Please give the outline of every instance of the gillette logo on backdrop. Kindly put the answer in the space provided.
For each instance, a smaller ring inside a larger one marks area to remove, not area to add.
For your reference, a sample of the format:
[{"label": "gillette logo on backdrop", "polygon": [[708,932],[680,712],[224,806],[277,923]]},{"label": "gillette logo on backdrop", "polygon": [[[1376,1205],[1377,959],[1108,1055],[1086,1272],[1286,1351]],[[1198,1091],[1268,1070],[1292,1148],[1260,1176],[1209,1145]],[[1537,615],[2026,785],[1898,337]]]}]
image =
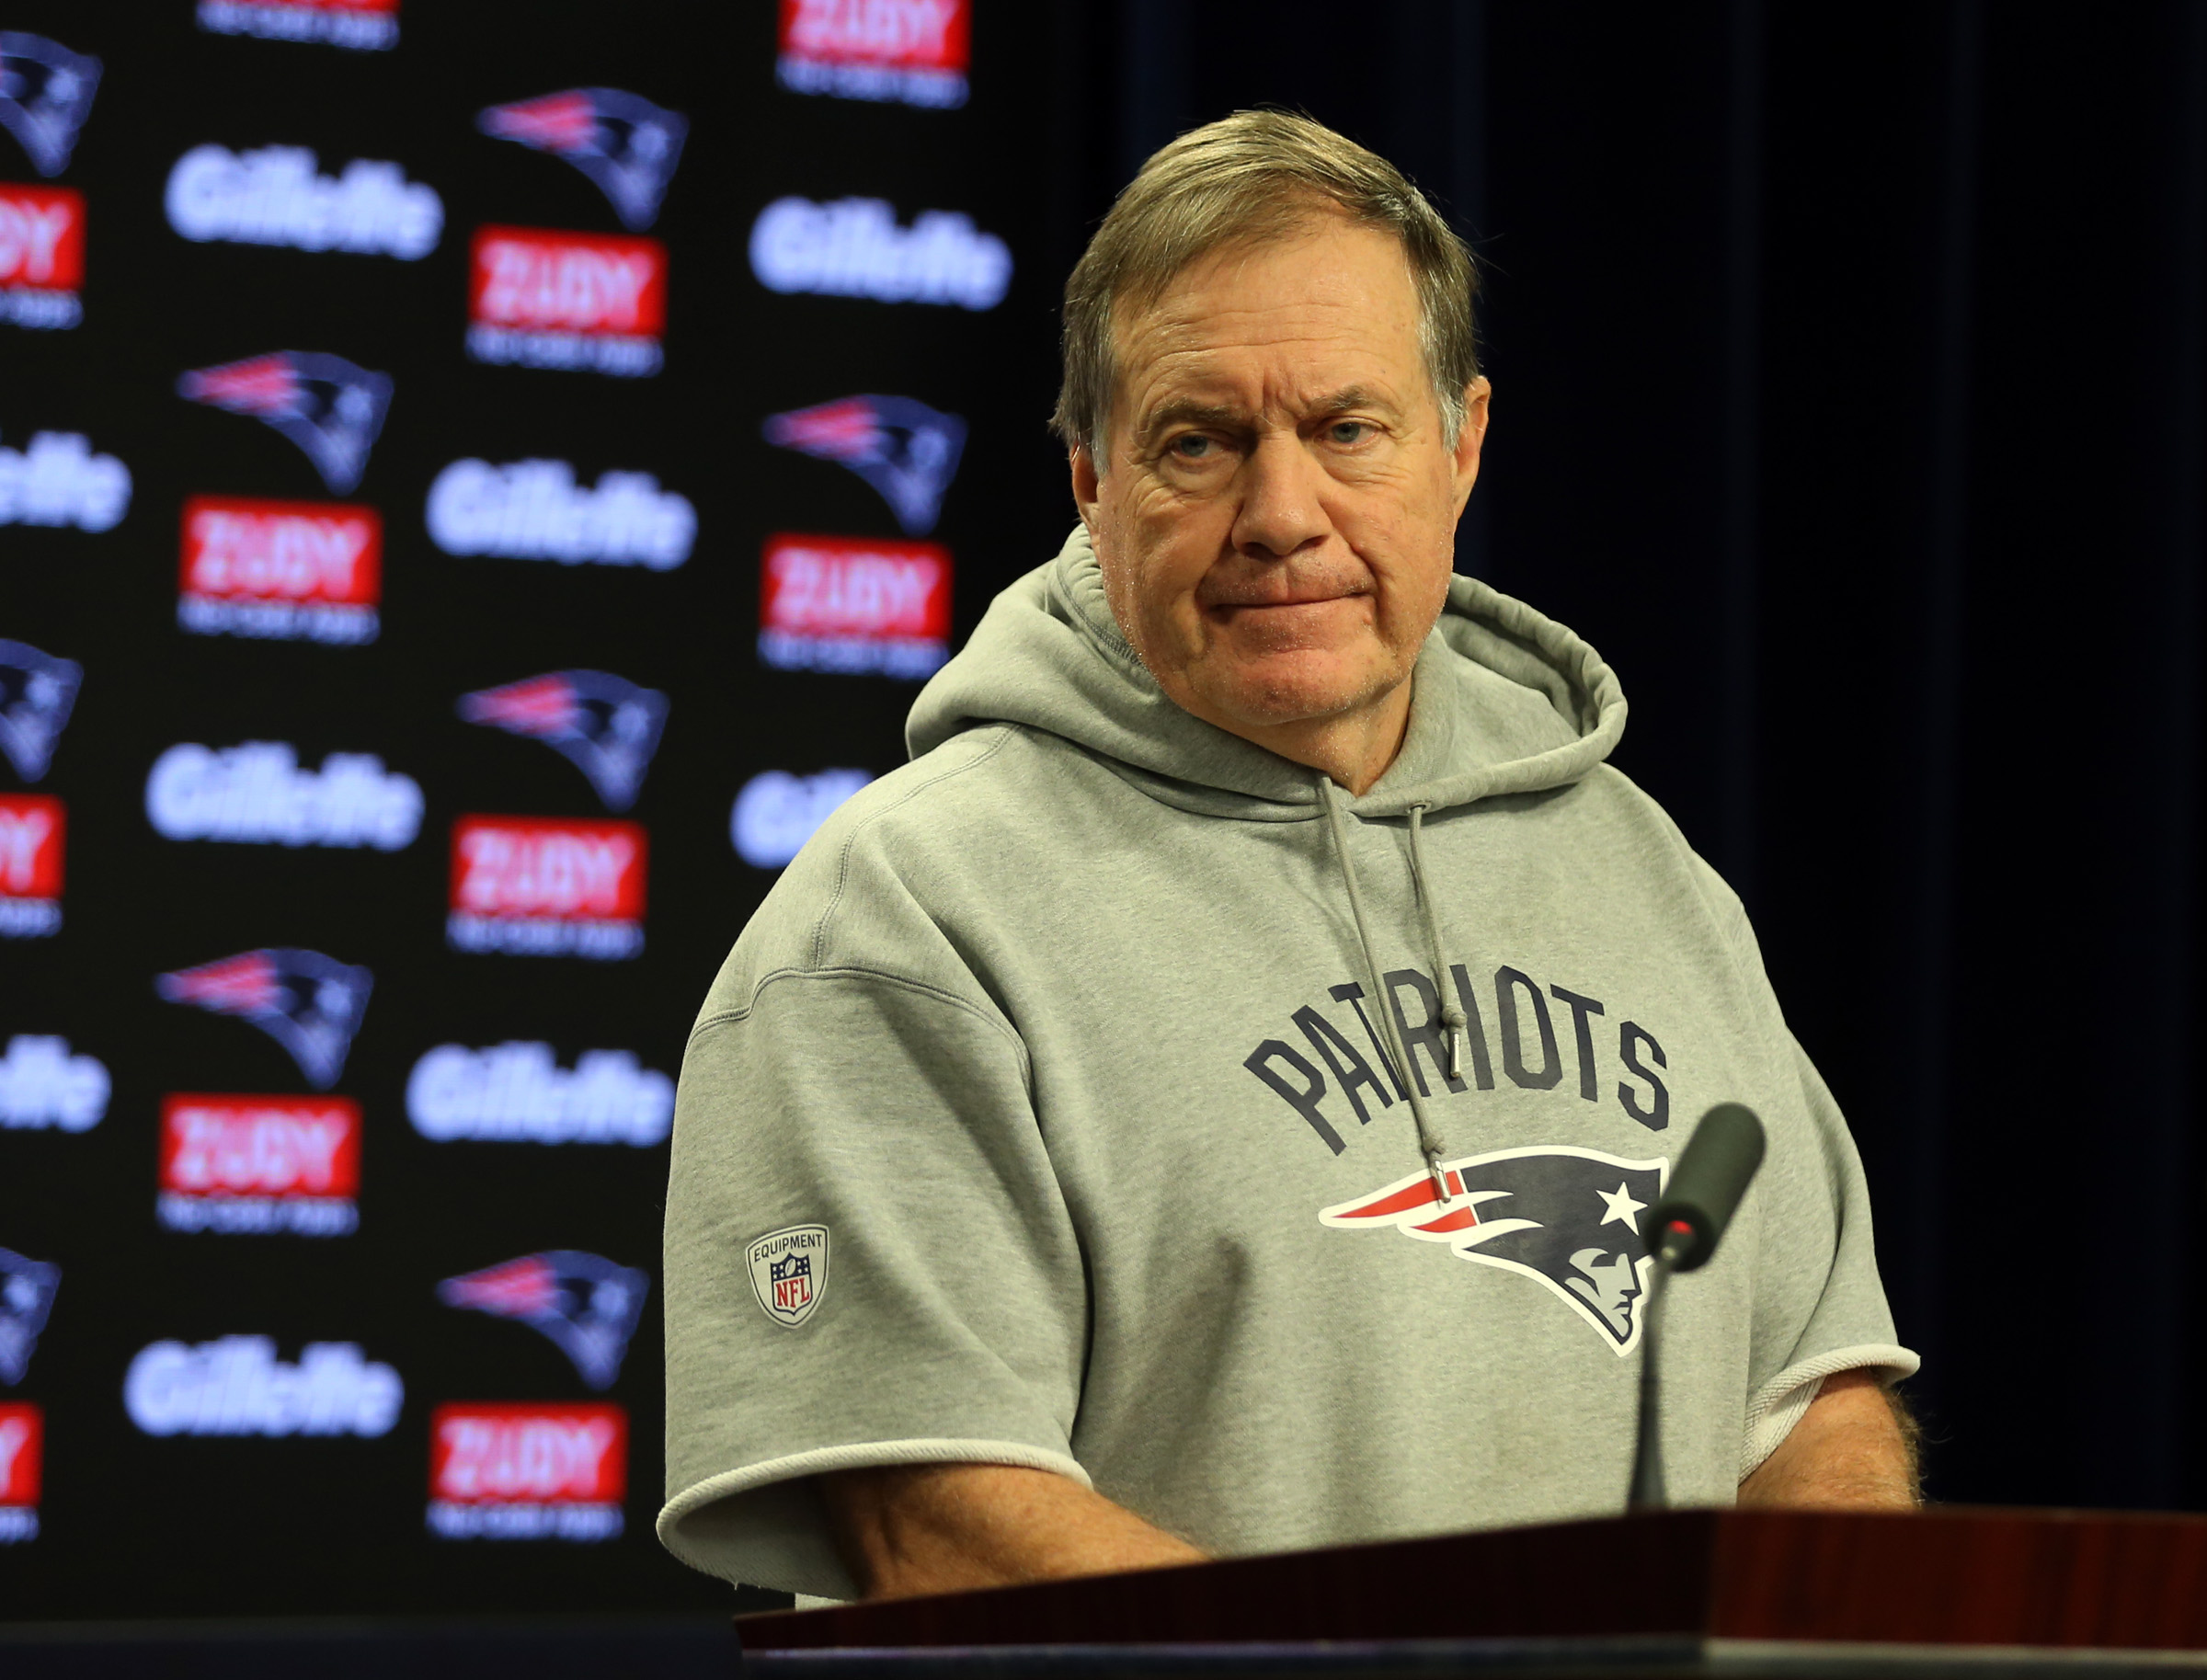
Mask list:
[{"label": "gillette logo on backdrop", "polygon": [[212,143],[194,147],[178,159],[168,177],[164,202],[171,228],[188,240],[293,247],[301,250],[385,255],[412,262],[434,250],[445,219],[442,201],[432,188],[407,180],[399,164],[354,159],[338,177],[318,174],[316,154],[304,147],[275,145],[239,154]]},{"label": "gillette logo on backdrop", "polygon": [[374,508],[194,495],[184,505],[177,623],[191,634],[347,645],[372,642],[379,633],[382,523]]},{"label": "gillette logo on backdrop", "polygon": [[68,1133],[81,1133],[97,1125],[106,1115],[111,1087],[109,1072],[98,1059],[87,1054],[71,1054],[67,1038],[57,1035],[17,1034],[10,1037],[0,1058],[0,1129],[40,1129],[54,1127]]},{"label": "gillette logo on backdrop", "polygon": [[829,769],[806,777],[773,769],[750,777],[738,794],[731,811],[730,833],[736,851],[746,863],[761,869],[779,869],[794,860],[815,831],[840,805],[874,779],[867,771],[852,769]]},{"label": "gillette logo on backdrop", "polygon": [[275,1341],[264,1335],[232,1335],[194,1346],[168,1339],[143,1348],[130,1364],[122,1389],[126,1411],[141,1433],[156,1436],[382,1436],[395,1424],[404,1402],[404,1383],[391,1365],[367,1360],[357,1343],[309,1343],[295,1364],[277,1358]]},{"label": "gillette logo on backdrop", "polygon": [[342,1236],[356,1230],[361,1116],[359,1105],[350,1099],[177,1094],[164,1098],[156,1217],[169,1230]]},{"label": "gillette logo on backdrop", "polygon": [[453,462],[440,472],[429,495],[425,520],[432,542],[445,554],[626,566],[662,571],[681,566],[691,554],[696,530],[696,512],[687,497],[661,488],[653,474],[606,470],[592,488],[578,486],[571,463],[555,460],[528,460],[497,466],[473,458]]},{"label": "gillette logo on backdrop", "polygon": [[83,281],[85,202],[81,194],[68,189],[40,188],[0,183],[0,321],[30,329],[69,329],[82,321],[79,290]]},{"label": "gillette logo on backdrop", "polygon": [[383,51],[395,47],[399,36],[398,0],[198,0],[197,23],[206,32],[326,45],[352,51]]},{"label": "gillette logo on backdrop", "polygon": [[978,230],[967,215],[932,210],[920,213],[909,230],[898,226],[895,208],[884,200],[854,198],[826,204],[787,196],[766,206],[754,223],[749,244],[750,264],[759,281],[774,292],[869,298],[878,302],[958,305],[976,312],[992,309],[1007,292],[1012,270],[1012,252],[1000,237]]},{"label": "gillette logo on backdrop", "polygon": [[574,89],[514,103],[489,107],[478,113],[477,125],[484,133],[557,155],[574,166],[604,193],[625,227],[635,233],[649,228],[656,221],[664,194],[679,162],[688,126],[685,117],[623,90],[598,87]]},{"label": "gillette logo on backdrop", "polygon": [[657,749],[669,709],[667,696],[606,672],[577,670],[552,673],[462,695],[456,708],[461,718],[543,741],[579,767],[608,810],[625,811],[634,806],[646,771]]},{"label": "gillette logo on backdrop", "polygon": [[771,668],[923,679],[941,667],[949,656],[951,558],[945,547],[930,543],[778,534],[768,539],[762,561],[759,657]]},{"label": "gillette logo on backdrop", "polygon": [[579,1054],[571,1071],[558,1066],[552,1046],[536,1041],[513,1041],[478,1050],[450,1044],[432,1048],[417,1060],[407,1080],[406,1103],[409,1121],[419,1135],[431,1141],[525,1142],[543,1145],[621,1143],[643,1149],[663,1143],[670,1133],[675,1097],[674,1080],[663,1071],[642,1067],[634,1052],[589,1049]]},{"label": "gillette logo on backdrop", "polygon": [[258,418],[294,443],[308,456],[332,494],[348,494],[359,485],[392,397],[393,383],[388,375],[365,370],[337,356],[316,352],[280,351],[181,374],[177,393],[188,400]]},{"label": "gillette logo on backdrop", "polygon": [[23,451],[0,446],[0,523],[58,528],[72,525],[89,533],[111,530],[127,514],[133,483],[128,468],[113,455],[94,453],[83,434],[42,431],[35,433]]},{"label": "gillette logo on backdrop", "polygon": [[386,770],[374,754],[331,752],[318,771],[300,767],[294,747],[283,742],[250,742],[218,751],[195,743],[181,743],[164,750],[148,777],[144,806],[151,825],[167,840],[397,851],[413,842],[424,806],[421,788],[411,777]]},{"label": "gillette logo on backdrop", "polygon": [[635,957],[643,949],[646,838],[645,829],[631,822],[467,816],[454,825],[447,940],[455,951],[526,955],[573,955],[602,961]]},{"label": "gillette logo on backdrop", "polygon": [[431,1534],[445,1539],[557,1539],[588,1543],[615,1538],[623,1532],[628,1420],[623,1407],[607,1401],[563,1404],[445,1404],[432,1413],[428,1526]]},{"label": "gillette logo on backdrop", "polygon": [[373,982],[370,971],[306,949],[278,948],[249,951],[226,959],[158,976],[155,989],[165,1000],[244,1019],[276,1039],[292,1057],[310,1084],[326,1091],[337,1081],[364,1015]]},{"label": "gillette logo on backdrop", "polygon": [[777,80],[791,92],[867,100],[897,100],[922,108],[951,109],[966,102],[970,19],[968,0],[781,0]]},{"label": "gillette logo on backdrop", "polygon": [[65,809],[61,800],[48,794],[0,794],[0,939],[48,937],[61,931]]},{"label": "gillette logo on backdrop", "polygon": [[665,246],[652,239],[486,225],[477,231],[473,243],[467,354],[480,362],[545,369],[591,371],[620,377],[651,376],[661,370],[668,258]]}]

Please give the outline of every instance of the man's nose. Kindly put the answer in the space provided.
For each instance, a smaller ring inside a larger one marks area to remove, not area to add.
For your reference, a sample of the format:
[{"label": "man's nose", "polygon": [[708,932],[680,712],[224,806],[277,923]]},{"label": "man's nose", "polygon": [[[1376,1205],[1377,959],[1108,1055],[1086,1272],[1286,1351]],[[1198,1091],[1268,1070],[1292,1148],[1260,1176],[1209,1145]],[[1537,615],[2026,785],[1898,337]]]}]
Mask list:
[{"label": "man's nose", "polygon": [[1283,559],[1331,533],[1331,521],[1321,503],[1323,472],[1298,437],[1289,432],[1263,436],[1243,464],[1241,474],[1241,501],[1231,534],[1237,551]]}]

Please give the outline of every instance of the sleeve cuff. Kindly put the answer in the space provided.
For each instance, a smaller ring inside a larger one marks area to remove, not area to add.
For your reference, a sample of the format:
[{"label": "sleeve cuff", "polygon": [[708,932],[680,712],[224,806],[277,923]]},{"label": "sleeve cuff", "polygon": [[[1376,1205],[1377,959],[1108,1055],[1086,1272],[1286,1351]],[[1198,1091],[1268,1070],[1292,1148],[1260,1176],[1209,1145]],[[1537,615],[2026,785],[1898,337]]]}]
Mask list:
[{"label": "sleeve cuff", "polygon": [[859,1594],[829,1536],[811,1478],[826,1472],[886,1466],[964,1462],[1039,1469],[1065,1475],[1085,1489],[1093,1485],[1086,1470],[1069,1456],[1010,1441],[929,1438],[852,1444],[791,1455],[715,1475],[688,1487],[667,1502],[657,1521],[658,1537],[679,1560],[705,1573],[769,1589],[850,1601]]},{"label": "sleeve cuff", "polygon": [[1889,1369],[1894,1381],[1915,1374],[1921,1363],[1917,1354],[1897,1344],[1870,1344],[1840,1348],[1790,1366],[1758,1390],[1746,1410],[1738,1480],[1744,1482],[1786,1439],[1816,1398],[1825,1378],[1846,1370],[1870,1367]]}]

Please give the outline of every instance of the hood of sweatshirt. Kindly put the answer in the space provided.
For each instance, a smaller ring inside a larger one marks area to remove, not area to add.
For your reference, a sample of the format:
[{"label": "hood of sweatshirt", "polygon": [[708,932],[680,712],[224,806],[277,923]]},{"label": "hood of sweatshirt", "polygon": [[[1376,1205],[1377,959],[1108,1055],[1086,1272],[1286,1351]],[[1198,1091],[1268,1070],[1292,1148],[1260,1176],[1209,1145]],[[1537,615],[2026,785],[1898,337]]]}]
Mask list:
[{"label": "hood of sweatshirt", "polygon": [[[915,758],[966,729],[1006,721],[1049,732],[1082,747],[1160,801],[1184,810],[1241,820],[1309,820],[1324,816],[1330,798],[1322,776],[1190,714],[1163,692],[1116,626],[1086,531],[1076,528],[1056,558],[1011,585],[994,600],[964,649],[925,686],[908,718],[907,745]],[[1594,649],[1571,631],[1477,580],[1458,576],[1414,667],[1411,715],[1402,749],[1388,772],[1359,799],[1340,798],[1342,809],[1366,819],[1449,808],[1499,794],[1545,791],[1576,782],[1607,758],[1622,734],[1628,707],[1615,675]]]}]

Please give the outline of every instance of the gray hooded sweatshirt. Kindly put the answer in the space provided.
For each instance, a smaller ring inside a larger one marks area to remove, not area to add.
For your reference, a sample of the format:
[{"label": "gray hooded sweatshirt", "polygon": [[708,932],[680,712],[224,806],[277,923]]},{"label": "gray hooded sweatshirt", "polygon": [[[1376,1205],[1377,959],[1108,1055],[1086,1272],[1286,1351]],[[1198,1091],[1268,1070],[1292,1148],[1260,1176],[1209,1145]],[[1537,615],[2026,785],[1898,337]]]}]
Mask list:
[{"label": "gray hooded sweatshirt", "polygon": [[1784,1437],[1828,1374],[1862,1366],[1910,1373],[1877,1277],[1866,1188],[1843,1117],[1782,1020],[1740,904],[1654,803],[1608,764],[1627,708],[1609,668],[1572,632],[1462,577],[1416,664],[1407,738],[1394,766],[1361,797],[1185,713],[1163,694],[1115,628],[1087,538],[1077,531],[1058,557],[1007,589],[910,714],[911,762],[859,793],[819,829],[746,927],[697,1018],[680,1080],[666,1232],[669,1497],[658,1531],[679,1558],[736,1582],[851,1596],[810,1476],[861,1466],[961,1459],[1056,1469],[1217,1554],[1243,1554],[1612,1513],[1623,1506],[1633,1440],[1648,1209],[1702,1111],[1730,1098],[1761,1114],[1769,1153],[1716,1260],[1671,1293],[1663,1434],[1674,1500],[1720,1505]]}]

